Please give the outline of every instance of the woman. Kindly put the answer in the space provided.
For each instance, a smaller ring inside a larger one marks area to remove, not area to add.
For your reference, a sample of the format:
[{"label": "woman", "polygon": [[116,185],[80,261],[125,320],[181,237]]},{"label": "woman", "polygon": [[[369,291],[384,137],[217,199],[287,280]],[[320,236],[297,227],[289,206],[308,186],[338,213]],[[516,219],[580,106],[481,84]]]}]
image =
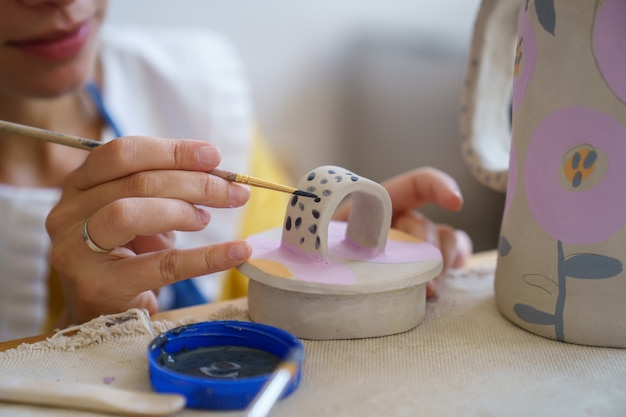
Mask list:
[{"label": "woman", "polygon": [[[165,291],[157,298],[161,288],[193,278],[201,300],[216,298],[221,280],[206,275],[230,269],[249,259],[250,246],[239,239],[242,207],[251,195],[248,188],[205,174],[216,167],[268,177],[275,173],[249,171],[254,167],[275,166],[258,158],[265,155],[255,142],[250,102],[239,62],[224,39],[202,31],[150,32],[128,30],[100,33],[107,6],[106,0],[3,0],[0,4],[0,119],[101,140],[105,144],[89,152],[0,133],[0,243],[0,340],[40,333],[45,322],[53,319],[55,328],[83,322],[96,316],[137,307],[154,311],[167,305],[168,294],[189,294],[189,289]],[[453,179],[434,169],[419,169],[387,182],[394,206],[394,226],[432,240],[442,248],[447,266],[458,266],[472,250],[467,236],[446,226],[433,225],[411,211],[427,201],[458,211],[463,200]],[[282,213],[263,204],[267,213]],[[54,289],[57,276],[62,290]],[[337,216],[347,216],[347,208]],[[260,209],[248,210],[258,215]]]}]

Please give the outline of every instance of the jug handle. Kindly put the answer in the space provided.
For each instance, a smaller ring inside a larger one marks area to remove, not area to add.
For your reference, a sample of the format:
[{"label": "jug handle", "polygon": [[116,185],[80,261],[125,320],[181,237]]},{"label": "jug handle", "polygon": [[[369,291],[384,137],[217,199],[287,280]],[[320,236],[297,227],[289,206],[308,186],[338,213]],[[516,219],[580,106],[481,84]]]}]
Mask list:
[{"label": "jug handle", "polygon": [[510,143],[510,108],[513,79],[514,53],[518,30],[518,21],[522,0],[483,0],[476,19],[469,56],[466,68],[464,85],[462,94],[460,122],[462,155],[472,174],[480,183],[496,191],[505,191],[507,185]]}]

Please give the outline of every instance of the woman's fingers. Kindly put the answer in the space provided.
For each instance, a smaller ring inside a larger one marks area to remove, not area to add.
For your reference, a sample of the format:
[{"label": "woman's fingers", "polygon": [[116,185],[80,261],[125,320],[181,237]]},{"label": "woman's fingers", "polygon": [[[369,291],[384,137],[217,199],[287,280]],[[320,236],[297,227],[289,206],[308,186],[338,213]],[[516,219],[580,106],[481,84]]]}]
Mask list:
[{"label": "woman's fingers", "polygon": [[453,244],[456,249],[454,257],[450,257],[449,262],[449,269],[457,269],[463,267],[473,253],[473,245],[472,241],[470,237],[465,231],[456,229],[458,230],[453,230],[453,238],[450,238],[451,244]]},{"label": "woman's fingers", "polygon": [[140,172],[158,170],[174,170],[207,172],[217,167],[221,160],[220,150],[215,146],[203,141],[165,139],[134,136],[119,138],[93,149],[84,164],[69,176],[79,189],[88,189],[100,184]]},{"label": "woman's fingers", "polygon": [[393,226],[398,229],[424,240],[438,247],[441,251],[443,262],[443,270],[442,274],[427,283],[427,296],[431,297],[435,295],[440,282],[446,271],[462,267],[472,253],[473,247],[471,240],[467,233],[461,230],[457,230],[448,225],[433,223],[425,217],[416,213],[408,212],[403,215],[398,217]]},{"label": "woman's fingers", "polygon": [[173,231],[150,236],[137,236],[131,243],[130,249],[135,253],[144,253],[157,251],[174,247],[175,239],[175,235]]},{"label": "woman's fingers", "polygon": [[[451,176],[435,168],[429,167],[422,167],[404,173],[383,182],[382,184],[388,192],[392,203],[392,215],[394,220],[408,211],[414,210],[428,203],[432,203],[447,210],[456,211],[460,210],[463,204],[463,199],[457,183]],[[338,220],[347,220],[351,208],[349,200],[336,211],[334,218]]]},{"label": "woman's fingers", "polygon": [[163,197],[180,199],[191,203],[215,207],[239,207],[247,202],[250,192],[248,187],[225,180],[207,173],[215,168],[221,160],[220,152],[217,147],[202,141],[161,139],[135,136],[119,138],[93,150],[83,165],[69,175],[64,192],[69,196],[81,194],[80,207],[89,208],[86,212],[94,211],[98,208],[119,199],[129,197]]},{"label": "woman's fingers", "polygon": [[175,199],[155,198],[125,198],[113,202],[92,214],[89,218],[87,231],[93,242],[102,248],[109,249],[126,245],[138,236],[149,236],[169,232],[173,230],[190,231],[202,230],[210,222],[210,214],[204,209],[183,201]]},{"label": "woman's fingers", "polygon": [[447,210],[458,211],[462,207],[463,199],[456,181],[452,177],[440,170],[430,167],[421,167],[392,178],[382,183],[389,193],[393,204],[393,210],[394,216],[405,211],[418,208],[427,203],[433,203]]},{"label": "woman's fingers", "polygon": [[88,189],[66,188],[66,196],[77,196],[78,204],[87,212],[92,212],[105,205],[120,199],[130,197],[158,197],[178,199],[194,204],[218,208],[239,207],[247,202],[251,193],[247,186],[227,181],[216,176],[202,172],[154,170],[136,173],[100,184]]},{"label": "woman's fingers", "polygon": [[[91,260],[84,261],[82,265],[93,268],[89,273],[90,279],[83,279],[86,273],[84,269],[78,274],[71,274],[64,277],[68,297],[66,317],[67,324],[84,322],[98,315],[124,311],[130,308],[146,308],[153,314],[157,308],[155,293],[161,287],[186,279],[236,267],[250,257],[251,249],[246,241],[233,241],[188,250],[169,249],[120,259],[110,255],[93,255]],[[66,270],[73,268],[69,259],[56,259],[59,267]]]},{"label": "woman's fingers", "polygon": [[133,282],[127,284],[129,289],[137,292],[150,289],[156,289],[185,279],[209,274],[233,268],[248,260],[252,253],[250,245],[245,241],[230,241],[203,247],[183,250],[177,249],[172,249],[140,255],[123,260],[112,268],[112,272],[119,268],[134,277]]},{"label": "woman's fingers", "polygon": [[[231,241],[193,249],[169,249],[156,252],[152,252],[122,259],[112,259],[108,264],[108,272],[110,276],[106,281],[106,288],[100,290],[105,291],[110,291],[110,285],[119,285],[129,297],[128,301],[132,299],[131,295],[150,290],[154,290],[188,278],[206,275],[236,267],[247,260],[251,254],[251,249],[248,243],[244,241]],[[86,287],[83,292],[83,299],[89,299],[85,292],[90,290]],[[90,287],[97,285],[92,283]],[[92,303],[98,300],[92,299]]]},{"label": "woman's fingers", "polygon": [[[233,241],[192,249],[168,249],[136,255],[125,247],[116,248],[109,254],[98,254],[90,251],[82,241],[74,241],[73,245],[68,244],[69,239],[64,239],[62,244],[53,245],[50,255],[51,264],[57,271],[63,271],[62,280],[66,298],[67,312],[63,325],[81,323],[99,315],[117,312],[137,307],[146,308],[151,312],[155,312],[157,307],[155,293],[161,287],[193,277],[206,275],[236,267],[249,258],[252,252],[248,243],[244,241]],[[74,230],[73,236],[79,232]]]},{"label": "woman's fingers", "polygon": [[[460,210],[463,204],[463,199],[457,183],[451,176],[440,170],[430,167],[422,167],[396,176],[382,183],[388,192],[392,203],[392,227],[422,239],[438,247],[442,253],[443,263],[443,272],[452,269],[461,267],[469,257],[473,251],[471,239],[465,232],[455,229],[447,225],[434,223],[415,211],[424,204],[432,203],[447,210],[456,211]],[[335,212],[334,219],[347,221],[351,207],[349,200]],[[431,297],[435,295],[438,286],[444,274],[428,282],[426,288],[427,296]]]},{"label": "woman's fingers", "polygon": [[437,226],[422,215],[416,212],[409,211],[397,217],[392,225],[392,227],[430,243],[438,247],[440,246],[440,241],[439,232]]},{"label": "woman's fingers", "polygon": [[448,269],[453,269],[461,267],[472,254],[473,248],[471,240],[467,233],[445,224],[438,224],[431,221],[418,213],[408,212],[396,220],[393,227],[406,233],[413,235],[438,247],[441,251],[444,264],[444,271]]},{"label": "woman's fingers", "polygon": [[50,257],[51,264],[61,277],[67,308],[63,324],[80,323],[101,314],[123,311],[133,307],[141,307],[153,312],[157,307],[155,293],[163,286],[193,277],[206,275],[235,267],[249,258],[252,251],[246,242],[225,242],[193,249],[181,250],[173,248],[174,231],[196,231],[205,228],[211,219],[208,211],[197,206],[207,206],[219,208],[242,206],[249,197],[249,188],[208,174],[220,163],[220,154],[216,147],[201,141],[159,139],[147,137],[128,137],[117,139],[94,149],[82,165],[66,178],[61,199],[46,218],[46,227],[52,242]]},{"label": "woman's fingers", "polygon": [[[250,193],[248,187],[221,179],[206,173],[214,168],[219,161],[219,149],[202,141],[175,140],[141,137],[127,137],[117,139],[94,149],[82,166],[67,177],[61,201],[48,216],[46,227],[51,236],[63,235],[65,230],[98,213],[90,222],[89,231],[95,243],[106,249],[124,245],[131,233],[141,229],[135,236],[150,236],[135,241],[129,248],[139,248],[138,252],[157,250],[166,244],[158,240],[156,234],[176,230],[199,230],[205,226],[208,218],[200,224],[191,224],[190,220],[196,218],[189,211],[198,212],[192,205],[200,205],[219,208],[241,206],[248,200]],[[152,236],[153,229],[147,229],[144,224],[151,222],[160,229]],[[103,223],[99,217],[107,214],[107,221],[96,228],[93,223]],[[169,203],[152,204],[159,199],[171,199]],[[148,210],[138,215],[138,203]],[[185,210],[186,216],[178,215]]]},{"label": "woman's fingers", "polygon": [[134,174],[102,184],[87,190],[80,191],[78,196],[81,207],[91,208],[91,211],[117,200],[129,197],[155,197],[177,199],[191,203],[210,207],[221,208],[239,207],[247,202],[251,193],[247,186],[227,181],[209,174],[200,172],[170,171],[149,171]]}]

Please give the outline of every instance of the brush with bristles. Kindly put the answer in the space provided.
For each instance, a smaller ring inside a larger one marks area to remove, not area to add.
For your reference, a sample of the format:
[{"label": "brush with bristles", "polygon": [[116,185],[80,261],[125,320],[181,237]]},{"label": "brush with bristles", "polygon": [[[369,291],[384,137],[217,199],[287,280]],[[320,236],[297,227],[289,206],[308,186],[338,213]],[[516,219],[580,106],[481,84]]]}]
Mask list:
[{"label": "brush with bristles", "polygon": [[[103,143],[94,140],[38,128],[0,120],[0,131],[14,134],[85,150],[90,151]],[[317,195],[293,187],[246,175],[239,173],[235,173],[219,169],[215,169],[208,173],[229,181],[272,190],[293,194],[299,196],[308,197],[318,199]]]}]

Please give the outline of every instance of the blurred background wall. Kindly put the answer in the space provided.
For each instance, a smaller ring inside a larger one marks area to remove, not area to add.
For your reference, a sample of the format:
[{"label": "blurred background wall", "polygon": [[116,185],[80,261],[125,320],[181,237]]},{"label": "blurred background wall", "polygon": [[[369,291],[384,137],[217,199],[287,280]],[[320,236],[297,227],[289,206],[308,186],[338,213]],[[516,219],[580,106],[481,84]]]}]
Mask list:
[{"label": "blurred background wall", "polygon": [[437,221],[448,223],[468,231],[474,240],[477,251],[496,247],[504,196],[482,187],[472,178],[462,161],[459,150],[458,111],[466,56],[479,0],[318,0],[314,2],[287,0],[111,0],[109,24],[194,25],[203,26],[225,34],[233,43],[247,66],[260,127],[290,175],[297,180],[311,168],[326,164],[336,164],[378,181],[412,168],[424,165],[435,166],[451,174],[459,183],[466,200],[464,209],[459,213],[447,213],[434,207],[425,207],[422,211]]}]

